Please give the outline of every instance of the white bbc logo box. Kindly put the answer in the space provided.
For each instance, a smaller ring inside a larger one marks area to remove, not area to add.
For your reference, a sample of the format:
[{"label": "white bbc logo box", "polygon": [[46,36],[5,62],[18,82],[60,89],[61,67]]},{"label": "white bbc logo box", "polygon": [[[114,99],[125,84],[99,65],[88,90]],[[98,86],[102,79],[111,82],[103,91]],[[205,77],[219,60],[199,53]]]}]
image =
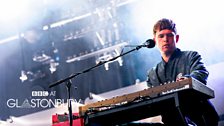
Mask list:
[{"label": "white bbc logo box", "polygon": [[32,91],[32,96],[48,96],[49,95],[48,91]]}]

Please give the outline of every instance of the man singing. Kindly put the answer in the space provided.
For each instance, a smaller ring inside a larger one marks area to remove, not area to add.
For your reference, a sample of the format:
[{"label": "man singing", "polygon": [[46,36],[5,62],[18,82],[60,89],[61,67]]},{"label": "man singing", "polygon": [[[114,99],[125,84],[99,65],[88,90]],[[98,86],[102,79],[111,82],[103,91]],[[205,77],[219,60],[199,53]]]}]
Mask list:
[{"label": "man singing", "polygon": [[[201,57],[198,52],[192,51],[182,51],[176,47],[176,43],[177,43],[179,39],[179,35],[177,33],[175,24],[172,20],[164,18],[158,21],[157,21],[153,28],[154,40],[161,54],[162,61],[156,65],[156,67],[151,69],[148,74],[148,78],[147,80],[148,86],[157,86],[162,83],[174,81],[180,81],[190,77],[194,78],[203,83],[206,84],[208,75],[209,74],[204,65],[201,61]],[[214,108],[209,101],[205,100],[195,101],[193,106],[186,104],[183,108],[184,119],[189,123],[193,125],[202,126],[218,126],[218,117],[217,113]],[[178,121],[178,117],[176,113],[170,110],[166,110],[168,111],[162,113],[162,120],[165,125],[170,126],[180,126]]]}]

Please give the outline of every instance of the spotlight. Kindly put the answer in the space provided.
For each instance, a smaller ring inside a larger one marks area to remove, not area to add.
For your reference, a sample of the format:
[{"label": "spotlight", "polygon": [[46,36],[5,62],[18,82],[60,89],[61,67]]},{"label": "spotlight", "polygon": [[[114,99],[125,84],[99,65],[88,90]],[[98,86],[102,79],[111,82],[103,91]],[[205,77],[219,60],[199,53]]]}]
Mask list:
[{"label": "spotlight", "polygon": [[106,71],[110,70],[109,69],[109,63],[105,63],[104,66]]},{"label": "spotlight", "polygon": [[56,62],[51,62],[50,64],[50,68],[49,69],[51,73],[51,74],[55,72],[57,68],[56,67],[60,64]]},{"label": "spotlight", "polygon": [[21,75],[19,79],[23,82],[28,79],[28,78],[25,71],[22,70],[21,73]]}]

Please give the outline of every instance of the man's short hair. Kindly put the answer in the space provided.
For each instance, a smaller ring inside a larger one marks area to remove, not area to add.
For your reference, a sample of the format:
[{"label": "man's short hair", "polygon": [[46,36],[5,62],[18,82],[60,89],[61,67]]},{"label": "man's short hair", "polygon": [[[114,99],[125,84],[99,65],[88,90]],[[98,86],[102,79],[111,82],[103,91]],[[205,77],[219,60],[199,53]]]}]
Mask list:
[{"label": "man's short hair", "polygon": [[161,19],[155,23],[155,24],[153,28],[153,34],[155,35],[157,31],[160,31],[166,29],[172,30],[175,34],[177,33],[176,26],[176,24],[170,19],[163,18]]}]

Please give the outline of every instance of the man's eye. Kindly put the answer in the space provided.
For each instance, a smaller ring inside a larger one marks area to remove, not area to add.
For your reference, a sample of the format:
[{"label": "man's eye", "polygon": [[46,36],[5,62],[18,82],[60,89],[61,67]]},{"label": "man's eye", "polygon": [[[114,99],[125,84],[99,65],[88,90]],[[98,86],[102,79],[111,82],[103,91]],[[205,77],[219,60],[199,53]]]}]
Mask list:
[{"label": "man's eye", "polygon": [[162,34],[158,35],[158,38],[163,38],[165,36],[169,37],[173,37],[174,35],[171,33],[167,33],[169,34]]},{"label": "man's eye", "polygon": [[171,33],[167,34],[167,37],[171,37],[175,36]]},{"label": "man's eye", "polygon": [[161,34],[157,36],[160,38],[163,38],[164,36],[165,35]]}]

